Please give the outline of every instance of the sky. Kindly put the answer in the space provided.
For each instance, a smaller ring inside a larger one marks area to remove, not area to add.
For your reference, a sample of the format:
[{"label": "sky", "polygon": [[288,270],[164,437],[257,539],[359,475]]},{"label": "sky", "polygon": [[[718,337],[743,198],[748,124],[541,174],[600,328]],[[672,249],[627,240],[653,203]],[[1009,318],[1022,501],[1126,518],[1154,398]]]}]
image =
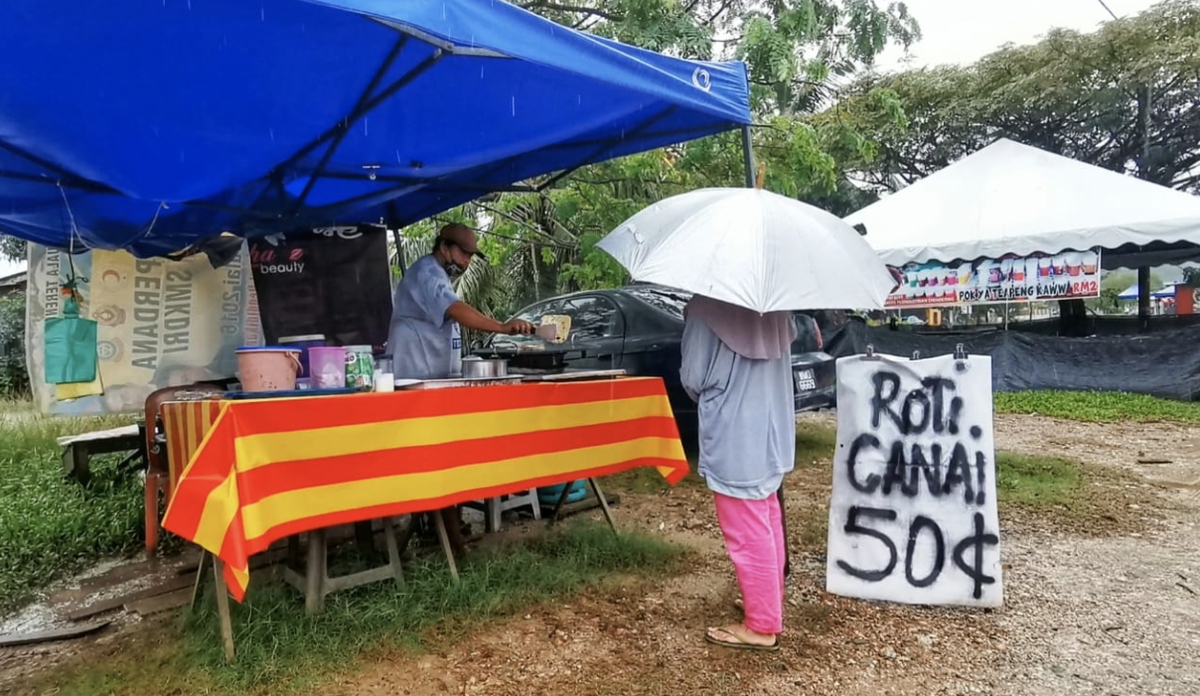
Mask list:
[{"label": "sky", "polygon": [[[905,0],[910,11],[921,25],[923,37],[906,55],[902,49],[890,48],[879,58],[878,67],[884,71],[952,63],[970,63],[1009,42],[1023,44],[1035,42],[1051,28],[1060,27],[1089,32],[1111,18],[1098,0]],[[1118,17],[1134,15],[1152,6],[1156,0],[1104,0]],[[0,277],[19,271],[25,266],[0,259]]]},{"label": "sky", "polygon": [[[1089,32],[1111,18],[1099,0],[904,0],[921,27],[923,38],[909,50],[911,67],[970,63],[1007,43],[1026,44],[1035,42],[1051,28],[1060,27]],[[1156,4],[1156,0],[1105,0],[1105,4],[1119,17],[1135,15]],[[889,48],[879,60],[878,67],[888,71],[906,68],[903,49]]]}]

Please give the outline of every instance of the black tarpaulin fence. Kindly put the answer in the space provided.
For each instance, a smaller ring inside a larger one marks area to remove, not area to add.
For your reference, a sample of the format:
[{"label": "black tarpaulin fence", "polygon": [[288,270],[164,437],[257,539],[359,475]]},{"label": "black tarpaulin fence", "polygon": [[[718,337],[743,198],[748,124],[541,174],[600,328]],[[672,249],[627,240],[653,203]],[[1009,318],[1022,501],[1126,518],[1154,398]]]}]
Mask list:
[{"label": "black tarpaulin fence", "polygon": [[917,350],[923,357],[952,353],[960,342],[968,353],[991,356],[993,361],[993,389],[997,392],[1034,390],[1101,391],[1121,391],[1187,401],[1195,400],[1200,393],[1200,326],[1177,328],[1141,335],[1102,335],[1079,338],[1071,338],[1016,331],[991,331],[971,333],[918,333],[881,327],[869,327],[857,321],[851,321],[836,329],[827,329],[825,350],[836,357],[864,353],[870,344],[876,352],[909,357]]}]

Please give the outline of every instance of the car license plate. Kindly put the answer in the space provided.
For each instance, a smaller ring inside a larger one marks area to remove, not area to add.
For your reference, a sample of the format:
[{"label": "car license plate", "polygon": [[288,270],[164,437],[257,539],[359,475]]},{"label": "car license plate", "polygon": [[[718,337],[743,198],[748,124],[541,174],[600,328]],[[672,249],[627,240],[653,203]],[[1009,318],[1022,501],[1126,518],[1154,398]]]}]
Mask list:
[{"label": "car license plate", "polygon": [[809,391],[817,389],[813,370],[809,369],[794,372],[795,389],[798,391]]}]

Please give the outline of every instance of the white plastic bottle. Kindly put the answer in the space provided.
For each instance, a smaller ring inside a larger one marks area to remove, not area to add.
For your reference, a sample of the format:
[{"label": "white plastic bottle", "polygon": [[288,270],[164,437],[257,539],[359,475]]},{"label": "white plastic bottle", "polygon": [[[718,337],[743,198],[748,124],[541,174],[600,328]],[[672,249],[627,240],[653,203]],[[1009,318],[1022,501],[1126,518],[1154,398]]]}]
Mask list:
[{"label": "white plastic bottle", "polygon": [[462,342],[460,325],[456,322],[451,322],[452,327],[451,332],[450,369],[449,373],[451,377],[458,377],[462,375]]}]

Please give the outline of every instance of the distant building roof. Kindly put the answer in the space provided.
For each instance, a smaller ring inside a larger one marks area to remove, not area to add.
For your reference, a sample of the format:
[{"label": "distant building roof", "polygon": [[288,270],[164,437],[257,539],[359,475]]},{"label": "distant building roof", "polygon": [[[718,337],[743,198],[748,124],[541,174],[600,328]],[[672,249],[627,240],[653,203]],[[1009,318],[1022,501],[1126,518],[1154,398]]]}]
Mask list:
[{"label": "distant building roof", "polygon": [[27,271],[21,271],[21,272],[0,278],[0,287],[13,287],[23,285],[27,282]]}]

